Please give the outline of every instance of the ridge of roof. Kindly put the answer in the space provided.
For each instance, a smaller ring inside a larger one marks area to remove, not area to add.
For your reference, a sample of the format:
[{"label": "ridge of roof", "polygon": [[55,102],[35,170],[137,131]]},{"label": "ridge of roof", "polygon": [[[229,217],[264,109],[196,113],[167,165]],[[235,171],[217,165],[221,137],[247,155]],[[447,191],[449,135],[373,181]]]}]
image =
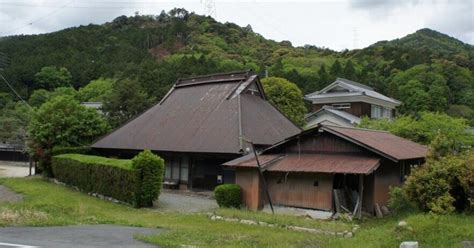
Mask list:
[{"label": "ridge of roof", "polygon": [[[393,104],[400,105],[401,102],[393,98],[384,95],[378,92],[373,88],[363,84],[346,79],[338,77],[335,81],[330,84],[322,89],[306,95],[305,94],[304,99],[308,100],[312,100],[316,99],[337,97],[356,96],[364,96],[376,99],[387,102],[391,102]],[[329,93],[325,92],[334,87],[338,84],[350,90],[350,92],[345,92]]]},{"label": "ridge of roof", "polygon": [[209,83],[229,82],[236,81],[243,81],[247,79],[249,76],[256,74],[251,71],[252,70],[249,70],[245,71],[238,71],[223,73],[219,73],[200,76],[187,78],[183,78],[178,79],[175,85],[177,87],[191,86]]},{"label": "ridge of roof", "polygon": [[350,84],[357,87],[363,88],[369,90],[375,91],[373,87],[368,86],[361,83],[356,82],[351,80],[339,77],[334,81],[340,81],[344,83]]},{"label": "ridge of roof", "polygon": [[367,128],[349,127],[345,127],[333,125],[323,125],[321,126],[326,127],[333,128],[331,127],[338,128],[349,129],[363,131],[374,132],[387,133],[392,134],[388,131],[382,130],[371,129]]},{"label": "ridge of roof", "polygon": [[358,117],[349,113],[338,109],[328,105],[324,105],[322,108],[305,116],[304,118],[307,119],[309,119],[318,114],[324,111],[326,111],[332,114],[349,121],[352,123],[353,121],[355,122],[359,121],[360,123],[361,118]]}]

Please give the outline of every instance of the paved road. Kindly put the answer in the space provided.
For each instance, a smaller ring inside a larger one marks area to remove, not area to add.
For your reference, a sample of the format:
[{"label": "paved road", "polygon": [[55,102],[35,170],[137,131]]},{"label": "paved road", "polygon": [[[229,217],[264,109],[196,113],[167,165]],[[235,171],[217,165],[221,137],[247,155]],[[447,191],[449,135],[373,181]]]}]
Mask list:
[{"label": "paved road", "polygon": [[78,248],[105,247],[131,247],[142,248],[157,247],[134,239],[132,235],[139,234],[152,234],[160,232],[160,229],[145,228],[111,225],[79,225],[77,226],[45,227],[14,227],[0,228],[0,248],[37,248],[41,247],[46,248],[67,248],[71,247]]}]

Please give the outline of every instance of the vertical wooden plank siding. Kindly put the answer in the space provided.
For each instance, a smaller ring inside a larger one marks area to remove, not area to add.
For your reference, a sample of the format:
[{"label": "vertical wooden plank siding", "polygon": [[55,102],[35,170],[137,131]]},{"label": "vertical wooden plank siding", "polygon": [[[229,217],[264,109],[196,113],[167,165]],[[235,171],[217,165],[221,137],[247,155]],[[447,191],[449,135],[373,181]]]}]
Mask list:
[{"label": "vertical wooden plank siding", "polygon": [[287,173],[274,172],[267,174],[267,182],[271,198],[274,204],[296,207],[309,208],[315,209],[330,210],[332,209],[332,199],[333,175],[325,173],[289,173],[287,176]]},{"label": "vertical wooden plank siding", "polygon": [[384,160],[380,166],[375,172],[374,185],[374,204],[377,203],[381,206],[383,205],[387,205],[389,198],[389,193],[390,187],[398,186],[401,184],[400,179],[400,165],[388,160]]},{"label": "vertical wooden plank siding", "polygon": [[235,180],[236,184],[240,185],[242,189],[242,203],[249,209],[253,210],[257,210],[261,208],[263,203],[261,200],[261,194],[259,174],[256,168],[236,168],[236,175]]}]

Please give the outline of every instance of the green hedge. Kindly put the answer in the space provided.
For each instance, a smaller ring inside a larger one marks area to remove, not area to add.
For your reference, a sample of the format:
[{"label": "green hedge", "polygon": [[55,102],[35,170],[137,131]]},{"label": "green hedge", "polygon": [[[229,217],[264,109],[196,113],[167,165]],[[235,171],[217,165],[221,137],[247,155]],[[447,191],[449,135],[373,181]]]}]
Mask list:
[{"label": "green hedge", "polygon": [[117,159],[113,159],[97,156],[77,154],[63,154],[52,157],[52,168],[53,174],[56,179],[69,185],[76,186],[82,191],[90,193],[96,193],[132,204],[137,207],[151,206],[153,201],[158,198],[161,188],[163,176],[164,162],[161,158],[153,154],[149,151],[145,151],[136,156],[133,160]]},{"label": "green hedge", "polygon": [[157,199],[161,191],[164,174],[164,160],[158,156],[149,151],[144,151],[132,159],[132,166],[137,172],[137,191],[135,195],[135,204],[142,206],[148,207],[153,205],[153,201]]},{"label": "green hedge", "polygon": [[89,147],[67,147],[57,146],[53,148],[52,153],[53,156],[57,155],[66,154],[78,154],[95,155],[93,150]]},{"label": "green hedge", "polygon": [[215,198],[219,207],[236,208],[240,208],[241,204],[241,188],[239,185],[233,184],[224,184],[216,187],[214,191]]}]

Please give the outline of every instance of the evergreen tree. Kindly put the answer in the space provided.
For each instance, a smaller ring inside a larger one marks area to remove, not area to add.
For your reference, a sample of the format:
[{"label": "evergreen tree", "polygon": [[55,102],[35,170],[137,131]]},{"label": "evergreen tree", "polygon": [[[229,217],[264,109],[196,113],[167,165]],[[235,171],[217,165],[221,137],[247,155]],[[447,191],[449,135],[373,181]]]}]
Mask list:
[{"label": "evergreen tree", "polygon": [[334,79],[342,76],[342,67],[339,61],[340,60],[336,60],[332,65],[330,69],[330,74]]},{"label": "evergreen tree", "polygon": [[325,68],[325,67],[324,63],[320,68],[318,72],[318,90],[323,88],[327,85],[331,83],[330,80],[330,78]]},{"label": "evergreen tree", "polygon": [[348,60],[345,65],[343,73],[344,77],[350,80],[354,80],[355,81],[357,80],[356,75],[356,71],[353,64],[351,60]]}]

